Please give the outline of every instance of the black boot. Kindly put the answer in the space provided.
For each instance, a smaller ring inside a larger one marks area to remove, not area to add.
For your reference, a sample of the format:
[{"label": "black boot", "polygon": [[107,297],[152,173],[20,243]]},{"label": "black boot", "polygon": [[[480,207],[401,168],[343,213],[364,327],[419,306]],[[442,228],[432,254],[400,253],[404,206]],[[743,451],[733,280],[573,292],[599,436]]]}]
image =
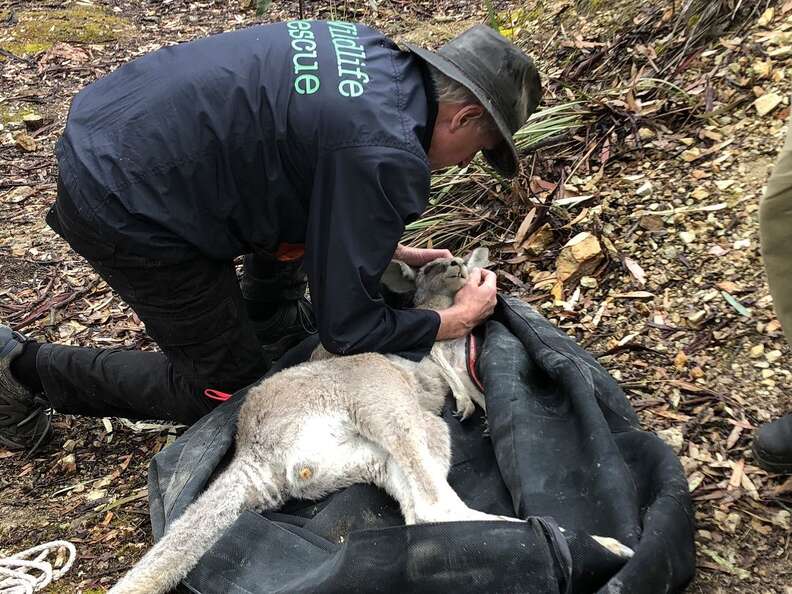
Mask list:
[{"label": "black boot", "polygon": [[282,356],[285,352],[308,336],[317,333],[311,303],[305,298],[292,301],[287,301],[279,303],[272,313],[263,320],[251,314],[251,321],[263,351],[270,365]]},{"label": "black boot", "polygon": [[758,465],[766,470],[776,473],[792,473],[792,414],[788,414],[776,420],[760,427],[753,442],[753,452]]},{"label": "black boot", "polygon": [[51,438],[50,410],[49,405],[43,395],[35,394],[15,378],[10,370],[11,362],[22,354],[26,340],[23,336],[4,325],[0,325],[0,447],[12,450],[28,450],[29,456]]}]

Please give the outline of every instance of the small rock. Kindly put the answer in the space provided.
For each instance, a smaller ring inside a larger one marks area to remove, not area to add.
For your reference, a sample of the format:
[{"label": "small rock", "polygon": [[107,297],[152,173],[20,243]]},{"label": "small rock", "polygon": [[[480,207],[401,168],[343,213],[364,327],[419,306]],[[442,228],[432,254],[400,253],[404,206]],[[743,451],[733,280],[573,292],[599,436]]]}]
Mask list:
[{"label": "small rock", "polygon": [[694,379],[699,379],[705,376],[704,372],[700,367],[696,366],[690,370],[690,376]]},{"label": "small rock", "polygon": [[765,356],[768,362],[773,363],[782,357],[782,352],[779,350],[773,350],[766,353]]},{"label": "small rock", "polygon": [[761,357],[764,353],[764,344],[757,344],[750,349],[749,356],[754,359]]},{"label": "small rock", "polygon": [[788,531],[792,528],[792,515],[789,511],[785,510],[780,510],[772,516],[772,522],[778,526]]},{"label": "small rock", "polygon": [[724,255],[729,252],[721,246],[716,244],[711,247],[708,251],[709,254],[719,257]]},{"label": "small rock", "polygon": [[674,366],[678,369],[683,369],[687,363],[688,359],[687,355],[683,351],[679,351],[676,355],[674,359]]},{"label": "small rock", "polygon": [[684,446],[684,437],[682,432],[677,426],[663,430],[657,431],[657,435],[674,450],[675,454],[679,454]]},{"label": "small rock", "polygon": [[712,535],[710,531],[706,530],[697,530],[696,535],[700,538],[706,540],[712,540]]},{"label": "small rock", "polygon": [[73,452],[76,446],[76,441],[72,439],[69,439],[64,442],[63,446],[62,446],[65,451],[69,452]]},{"label": "small rock", "polygon": [[656,133],[651,128],[643,127],[639,128],[638,135],[641,140],[648,140],[656,137]]},{"label": "small rock", "polygon": [[774,110],[782,101],[782,97],[776,93],[772,92],[771,93],[767,93],[756,99],[753,104],[757,112],[761,116],[765,116]]},{"label": "small rock", "polygon": [[71,474],[76,472],[76,458],[75,454],[71,453],[64,457],[59,460],[59,463],[67,474]]},{"label": "small rock", "polygon": [[691,197],[698,200],[702,200],[706,198],[710,195],[708,191],[701,187],[694,190],[691,194]]},{"label": "small rock", "polygon": [[769,77],[772,69],[772,60],[768,60],[764,61],[757,61],[752,65],[752,69],[755,75],[760,79]]},{"label": "small rock", "polygon": [[693,232],[687,231],[681,231],[680,233],[679,231],[679,236],[682,240],[684,243],[689,244],[695,241],[695,235]]},{"label": "small rock", "polygon": [[692,324],[699,324],[705,318],[707,314],[706,310],[700,310],[688,315],[687,318]]},{"label": "small rock", "polygon": [[720,190],[726,190],[736,182],[733,180],[717,180],[719,181],[715,181],[715,183],[716,187]]},{"label": "small rock", "polygon": [[580,285],[586,288],[596,288],[598,285],[597,279],[593,277],[587,276],[583,276],[580,280]]},{"label": "small rock", "polygon": [[664,223],[662,218],[658,215],[644,215],[640,217],[639,222],[640,227],[648,231],[653,232],[657,232],[661,231],[664,227]]},{"label": "small rock", "polygon": [[556,273],[558,280],[562,283],[571,283],[583,276],[588,276],[600,265],[604,258],[599,240],[589,232],[581,232],[568,241],[561,250],[556,261]]},{"label": "small rock", "polygon": [[23,116],[22,120],[25,127],[28,131],[34,131],[44,126],[45,121],[42,117],[36,114],[28,114]]},{"label": "small rock", "polygon": [[750,239],[746,238],[744,239],[736,240],[733,244],[733,248],[736,250],[740,249],[744,249],[748,247],[750,247],[751,241],[750,243]]},{"label": "small rock", "polygon": [[698,147],[694,147],[687,150],[682,153],[681,156],[682,159],[687,162],[693,162],[701,157],[701,151]]},{"label": "small rock", "polygon": [[766,325],[764,331],[768,334],[772,334],[781,330],[781,322],[777,319],[773,319]]},{"label": "small rock", "polygon": [[652,182],[646,181],[636,190],[636,195],[643,197],[647,196],[651,194],[653,189]]},{"label": "small rock", "polygon": [[775,371],[771,369],[762,369],[761,374],[762,378],[765,379],[769,379],[775,375]]}]

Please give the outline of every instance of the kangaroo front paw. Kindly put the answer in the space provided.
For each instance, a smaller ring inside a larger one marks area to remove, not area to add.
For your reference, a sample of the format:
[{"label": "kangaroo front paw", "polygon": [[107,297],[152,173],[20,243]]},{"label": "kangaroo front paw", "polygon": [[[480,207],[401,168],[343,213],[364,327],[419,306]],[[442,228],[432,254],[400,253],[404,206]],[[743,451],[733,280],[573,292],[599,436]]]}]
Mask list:
[{"label": "kangaroo front paw", "polygon": [[455,415],[463,421],[469,418],[475,411],[475,405],[473,401],[468,397],[456,397],[456,401],[457,409]]},{"label": "kangaroo front paw", "polygon": [[593,539],[612,553],[617,556],[626,559],[633,557],[634,551],[614,538],[597,536],[592,535]]}]

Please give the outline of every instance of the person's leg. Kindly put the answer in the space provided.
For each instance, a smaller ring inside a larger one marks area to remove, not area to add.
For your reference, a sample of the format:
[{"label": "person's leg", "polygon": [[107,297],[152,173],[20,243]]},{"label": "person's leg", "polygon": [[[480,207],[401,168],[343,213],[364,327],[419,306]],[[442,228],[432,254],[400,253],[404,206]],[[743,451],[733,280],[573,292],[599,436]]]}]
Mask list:
[{"label": "person's leg", "polygon": [[305,297],[307,278],[302,268],[301,253],[287,253],[270,257],[252,254],[245,256],[240,284],[247,312],[252,321],[254,329],[267,359],[271,362],[279,358],[283,353],[308,335],[315,332],[315,325],[310,304]]},{"label": "person's leg", "polygon": [[767,185],[766,192],[760,203],[760,215],[759,219],[762,255],[775,311],[787,336],[792,335],[792,126],[790,126],[785,144],[780,154]]},{"label": "person's leg", "polygon": [[[775,311],[788,339],[792,332],[792,126],[790,126],[786,141],[767,185],[767,190],[760,204],[760,231],[762,254]],[[773,422],[762,426],[755,437],[753,450],[758,464],[769,471],[792,473],[792,414],[788,414]]]},{"label": "person's leg", "polygon": [[46,344],[40,348],[36,362],[46,396],[58,412],[96,416],[117,416],[164,419],[190,424],[210,410],[216,402],[204,396],[204,389],[209,388],[230,393],[254,382],[266,372],[267,366],[245,312],[232,264],[202,259],[190,263],[152,268],[111,268],[96,262],[91,263],[113,289],[131,306],[146,325],[146,331],[159,345],[161,353],[111,349],[95,349]]},{"label": "person's leg", "polygon": [[111,349],[94,349],[35,343],[6,327],[0,327],[0,443],[16,448],[35,448],[49,433],[46,402],[41,405],[43,394],[59,412],[100,416],[110,415],[167,419],[190,423],[212,408],[214,402],[203,396],[205,387],[230,393],[255,381],[265,373],[268,367],[246,312],[232,263],[214,261],[199,257],[188,262],[166,265],[126,254],[113,241],[112,230],[102,228],[79,213],[68,195],[59,188],[58,198],[46,221],[89,261],[122,298],[134,308],[163,352],[159,353]]}]

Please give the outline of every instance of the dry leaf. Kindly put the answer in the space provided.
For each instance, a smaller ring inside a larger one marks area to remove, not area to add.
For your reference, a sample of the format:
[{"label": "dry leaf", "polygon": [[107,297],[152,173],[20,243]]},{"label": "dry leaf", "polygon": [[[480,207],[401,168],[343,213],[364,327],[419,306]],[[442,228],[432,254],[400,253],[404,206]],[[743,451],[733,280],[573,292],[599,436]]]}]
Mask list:
[{"label": "dry leaf", "polygon": [[726,444],[726,449],[728,450],[732,448],[736,443],[738,441],[743,429],[740,425],[735,425],[727,439]]},{"label": "dry leaf", "polygon": [[744,469],[745,463],[745,459],[740,459],[734,466],[732,474],[729,480],[728,490],[731,490],[735,489],[741,485]]},{"label": "dry leaf", "polygon": [[520,247],[520,249],[537,256],[546,250],[552,243],[554,239],[554,234],[549,224],[545,223],[525,240]]},{"label": "dry leaf", "polygon": [[37,144],[34,138],[29,135],[25,133],[20,133],[15,136],[15,142],[17,147],[26,152],[33,152],[37,150]]},{"label": "dry leaf", "polygon": [[760,27],[766,27],[773,21],[775,14],[775,10],[772,6],[764,11],[758,20],[756,24]]},{"label": "dry leaf", "polygon": [[518,250],[537,214],[537,208],[535,207],[528,212],[518,229],[514,242],[514,249]]},{"label": "dry leaf", "polygon": [[15,204],[22,202],[35,193],[35,190],[30,186],[19,186],[12,189],[3,196],[4,201],[6,201]]},{"label": "dry leaf", "polygon": [[723,281],[716,284],[716,288],[717,287],[722,290],[730,293],[739,292],[739,288],[738,285],[731,281]]},{"label": "dry leaf", "polygon": [[624,265],[628,270],[633,278],[641,285],[645,285],[646,281],[646,275],[644,271],[640,265],[636,261],[626,256],[623,260]]}]

